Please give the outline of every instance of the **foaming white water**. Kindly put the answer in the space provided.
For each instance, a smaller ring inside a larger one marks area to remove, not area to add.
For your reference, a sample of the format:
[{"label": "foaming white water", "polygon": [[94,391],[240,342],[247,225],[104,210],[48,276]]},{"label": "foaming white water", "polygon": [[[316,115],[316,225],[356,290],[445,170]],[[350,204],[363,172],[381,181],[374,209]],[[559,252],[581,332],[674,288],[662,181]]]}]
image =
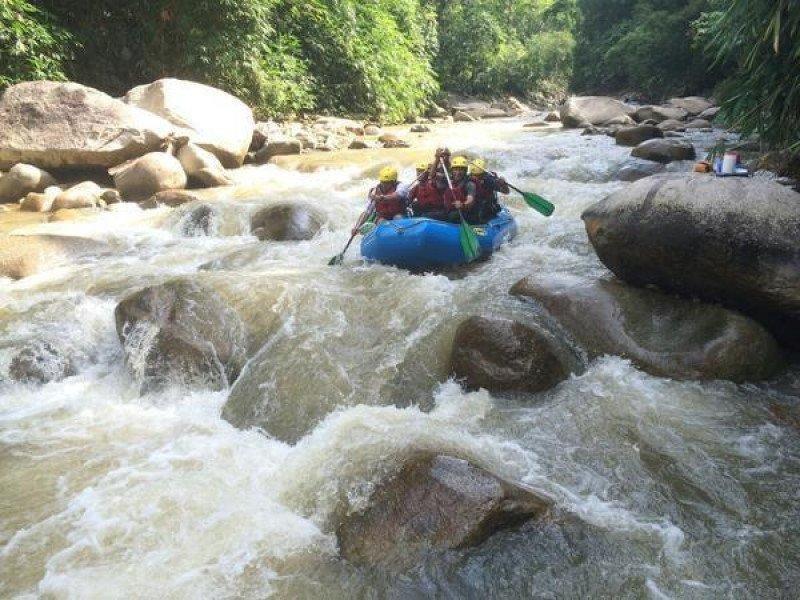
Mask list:
[{"label": "foaming white water", "polygon": [[[236,180],[253,188],[237,197],[206,199],[179,208],[145,211],[125,204],[88,221],[49,224],[26,230],[87,237],[108,243],[109,251],[15,282],[0,284],[0,596],[189,598],[350,597],[488,596],[502,588],[508,597],[545,596],[683,597],[780,596],[800,555],[792,523],[800,522],[793,491],[800,482],[800,450],[796,434],[772,421],[763,404],[780,395],[766,386],[676,382],[644,375],[623,359],[602,358],[548,393],[515,400],[465,392],[446,378],[454,326],[471,314],[523,315],[530,310],[505,294],[512,283],[533,272],[591,278],[606,272],[588,245],[579,215],[587,206],[625,185],[612,179],[630,152],[604,137],[522,131],[518,120],[455,126],[460,148],[483,156],[522,188],[539,192],[557,204],[557,214],[546,220],[512,196],[508,202],[520,225],[520,236],[490,260],[455,276],[409,274],[398,269],[361,263],[356,243],[341,268],[326,267],[327,259],[341,251],[370,186],[372,165],[348,163],[305,174],[270,166],[238,172]],[[585,537],[560,545],[546,535],[541,547],[513,550],[521,538],[462,555],[419,578],[393,582],[339,562],[334,532],[339,515],[363,506],[377,482],[419,451],[454,453],[544,495],[588,529]],[[178,276],[196,278],[234,303],[259,341],[249,366],[265,376],[261,392],[287,411],[287,422],[301,425],[297,443],[287,444],[256,430],[237,430],[219,417],[228,394],[174,387],[142,396],[119,347],[112,313],[119,300],[137,289]],[[260,208],[281,200],[312,201],[327,219],[319,235],[305,242],[261,243],[249,234],[250,217]],[[31,384],[3,381],[17,346],[39,340],[52,342],[75,362],[75,373],[58,382]],[[186,229],[196,208],[210,206],[209,228]],[[414,160],[401,160],[402,177],[411,178]],[[555,590],[545,587],[552,569],[560,573]],[[534,562],[541,549],[553,563],[542,566]],[[513,569],[500,562],[504,551],[514,557]]]}]

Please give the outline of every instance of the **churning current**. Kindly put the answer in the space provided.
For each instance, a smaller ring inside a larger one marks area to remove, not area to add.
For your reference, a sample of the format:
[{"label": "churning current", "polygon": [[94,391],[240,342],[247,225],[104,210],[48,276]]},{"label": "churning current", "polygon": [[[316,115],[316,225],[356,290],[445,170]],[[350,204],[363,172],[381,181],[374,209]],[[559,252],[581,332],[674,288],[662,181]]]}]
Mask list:
[{"label": "churning current", "polygon": [[[108,244],[109,251],[14,282],[0,279],[0,596],[15,598],[612,598],[777,598],[800,583],[800,440],[796,426],[776,419],[773,407],[793,403],[800,389],[800,370],[794,368],[770,383],[682,382],[649,376],[617,356],[583,362],[581,372],[542,394],[497,398],[484,391],[467,393],[447,377],[454,330],[469,315],[488,315],[535,321],[540,315],[507,293],[512,284],[531,273],[592,279],[607,273],[589,246],[580,216],[583,209],[626,184],[613,178],[630,153],[607,137],[523,130],[519,120],[451,125],[421,151],[426,159],[438,142],[482,156],[508,179],[555,202],[556,214],[547,220],[511,196],[507,204],[519,222],[519,236],[489,260],[457,273],[416,275],[394,268],[363,263],[355,246],[339,268],[325,265],[344,246],[377,171],[370,153],[308,172],[261,166],[248,190],[214,201],[208,228],[192,229],[192,205],[143,211],[134,205],[118,205],[90,220],[39,225],[29,231],[88,237]],[[339,559],[334,529],[342,507],[361,507],[384,475],[419,450],[456,454],[511,480],[522,482],[577,519],[580,527],[501,532],[477,548],[449,552],[400,577],[389,577]],[[230,392],[171,387],[141,394],[136,365],[126,363],[115,329],[114,310],[120,300],[140,288],[184,276],[214,289],[232,302],[256,335],[261,384],[256,388],[274,412],[275,438],[260,431],[236,429],[219,416]],[[258,242],[249,232],[250,215],[279,198],[315,203],[328,220],[319,235],[302,242]],[[4,382],[13,348],[37,338],[50,340],[68,352],[75,373],[60,381],[41,385]],[[396,155],[406,179],[413,176],[414,152]],[[695,143],[710,145],[713,136],[697,133]]]}]

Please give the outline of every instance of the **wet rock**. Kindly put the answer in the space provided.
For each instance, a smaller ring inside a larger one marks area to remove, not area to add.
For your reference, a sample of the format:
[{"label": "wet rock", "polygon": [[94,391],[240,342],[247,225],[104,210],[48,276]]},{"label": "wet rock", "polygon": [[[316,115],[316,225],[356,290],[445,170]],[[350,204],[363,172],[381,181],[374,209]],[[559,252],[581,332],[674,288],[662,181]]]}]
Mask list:
[{"label": "wet rock", "polygon": [[191,202],[199,200],[198,196],[191,191],[181,190],[167,190],[153,195],[148,199],[138,204],[142,209],[153,209],[162,206],[176,207]]},{"label": "wet rock", "polygon": [[252,140],[255,123],[251,109],[235,97],[221,90],[191,81],[169,78],[164,78],[149,84],[136,87],[129,91],[124,99],[126,103],[158,115],[173,124],[179,135],[187,135],[193,143],[212,153],[227,167],[241,166]]},{"label": "wet rock", "polygon": [[491,392],[512,391],[534,393],[549,389],[569,376],[570,370],[552,338],[541,331],[511,320],[479,317],[470,317],[459,326],[453,344],[451,363],[451,371],[456,377],[464,380],[469,389],[485,388]]},{"label": "wet rock", "polygon": [[688,116],[688,112],[682,108],[671,106],[654,106],[650,105],[640,107],[636,110],[633,116],[636,121],[641,122],[647,120],[652,120],[658,123],[668,120],[673,120],[682,121]]},{"label": "wet rock", "polygon": [[736,308],[768,325],[778,339],[797,348],[800,337],[800,247],[797,243],[800,218],[800,194],[767,180],[734,178],[722,179],[700,174],[661,175],[641,180],[589,207],[582,215],[589,238],[602,262],[620,278],[636,285],[654,284],[666,290],[717,302]]},{"label": "wet rock", "polygon": [[548,127],[549,123],[543,120],[538,120],[527,123],[526,123],[522,126],[525,128],[533,128]]},{"label": "wet rock", "polygon": [[294,138],[300,141],[303,150],[314,150],[320,145],[320,141],[317,135],[310,131],[306,130],[301,130],[294,135]]},{"label": "wet rock", "polygon": [[6,169],[17,163],[29,163],[45,169],[77,167],[92,167],[107,168],[160,148],[174,128],[169,122],[147,111],[128,105],[101,92],[79,84],[44,81],[35,81],[14,85],[4,91],[0,100],[0,169]]},{"label": "wet rock", "polygon": [[56,185],[56,180],[47,172],[32,165],[26,164],[16,164],[6,173],[0,176],[0,203],[7,203],[16,202],[23,198],[28,194],[34,192],[42,192],[48,187]]},{"label": "wet rock", "polygon": [[613,98],[598,96],[587,96],[583,97],[570,97],[560,108],[560,119],[565,127],[580,128],[586,123],[593,125],[603,125],[615,123],[620,124],[633,124],[628,119],[634,111],[632,107]]},{"label": "wet rock", "polygon": [[663,133],[661,129],[652,125],[639,125],[631,127],[625,127],[616,131],[615,138],[617,145],[630,146],[635,146],[647,140],[657,138],[663,138]]},{"label": "wet rock", "polygon": [[415,124],[410,128],[410,132],[415,133],[427,133],[431,131],[430,127],[426,125],[422,124]]},{"label": "wet rock", "polygon": [[27,344],[17,351],[11,360],[9,368],[9,375],[12,381],[31,383],[45,383],[53,381],[58,381],[68,376],[74,375],[75,371],[70,358],[46,341],[36,341]]},{"label": "wet rock", "polygon": [[122,199],[120,194],[117,190],[113,189],[106,189],[101,193],[100,199],[108,205],[121,203]]},{"label": "wet rock", "polygon": [[318,232],[325,221],[324,215],[313,206],[305,203],[286,202],[272,205],[258,211],[251,219],[251,231],[262,241],[268,240],[277,241],[295,241],[312,239]]},{"label": "wet rock", "polygon": [[553,277],[548,279],[527,278],[520,281],[511,290],[512,294],[531,298],[542,304],[547,310],[593,358],[607,354],[628,358],[647,373],[678,379],[722,379],[740,382],[764,379],[776,374],[784,365],[775,339],[759,324],[740,314],[717,306],[669,296],[653,290],[641,289],[616,281],[596,281],[588,282],[567,277]]},{"label": "wet rock", "polygon": [[145,199],[161,191],[186,188],[187,177],[180,162],[173,156],[164,152],[153,152],[108,170],[109,174],[113,177],[115,186],[126,199],[134,200]]},{"label": "wet rock", "polygon": [[383,134],[377,140],[382,143],[384,148],[407,148],[411,145],[405,140],[393,134]]},{"label": "wet rock", "polygon": [[257,151],[254,157],[255,164],[265,164],[268,160],[274,156],[279,156],[300,154],[302,147],[302,143],[297,139],[282,137],[284,138],[276,138],[268,140],[261,149]]},{"label": "wet rock", "polygon": [[396,476],[380,484],[369,500],[369,507],[362,512],[346,516],[337,528],[336,533],[342,557],[356,564],[381,566],[398,571],[411,567],[431,552],[478,546],[498,531],[516,527],[527,521],[544,517],[548,512],[550,503],[524,488],[501,479],[465,460],[445,455],[420,455],[409,460]]},{"label": "wet rock", "polygon": [[180,227],[182,235],[189,237],[199,237],[211,235],[214,229],[216,214],[215,210],[209,204],[202,204],[195,207],[181,220]]},{"label": "wet rock", "polygon": [[689,116],[696,116],[707,110],[712,108],[713,104],[707,99],[699,96],[690,96],[692,97],[675,98],[669,99],[666,104],[686,111]]},{"label": "wet rock", "polygon": [[693,145],[689,142],[676,139],[650,139],[636,146],[630,154],[634,157],[664,163],[683,160],[692,160],[696,158],[696,153]]},{"label": "wet rock", "polygon": [[236,379],[246,360],[246,332],[240,317],[214,290],[188,280],[174,280],[164,284],[146,288],[124,299],[115,309],[116,330],[125,352],[127,362],[144,391],[159,389],[171,384],[200,385],[222,390]]},{"label": "wet rock", "polygon": [[105,190],[92,181],[86,181],[75,185],[57,194],[54,198],[51,206],[51,210],[56,211],[64,209],[71,209],[92,208],[98,205]]},{"label": "wet rock", "polygon": [[373,136],[379,136],[383,134],[383,130],[379,127],[375,125],[367,125],[364,129],[364,135]]},{"label": "wet rock", "polygon": [[663,121],[658,124],[659,129],[665,132],[680,132],[685,131],[686,125],[684,122],[673,119],[668,119]]},{"label": "wet rock", "polygon": [[15,279],[20,279],[50,269],[60,266],[70,261],[105,250],[107,247],[104,243],[84,238],[67,236],[47,235],[9,235],[0,237],[0,276]]},{"label": "wet rock", "polygon": [[56,186],[50,186],[42,193],[31,192],[27,195],[20,204],[20,211],[39,212],[49,212],[52,208],[54,200],[63,190]]},{"label": "wet rock", "polygon": [[365,135],[365,130],[363,122],[349,119],[333,117],[318,117],[314,123],[314,127],[330,132],[340,134],[347,134],[359,136]]},{"label": "wet rock", "polygon": [[349,149],[359,150],[362,149],[368,149],[377,147],[377,144],[361,138],[356,138],[349,144]]},{"label": "wet rock", "polygon": [[616,174],[615,179],[622,181],[632,182],[665,171],[665,165],[661,163],[651,161],[634,159],[622,166]]},{"label": "wet rock", "polygon": [[227,175],[224,171],[220,171],[216,169],[203,168],[193,174],[192,177],[193,182],[203,187],[207,188],[233,185],[235,183]]}]

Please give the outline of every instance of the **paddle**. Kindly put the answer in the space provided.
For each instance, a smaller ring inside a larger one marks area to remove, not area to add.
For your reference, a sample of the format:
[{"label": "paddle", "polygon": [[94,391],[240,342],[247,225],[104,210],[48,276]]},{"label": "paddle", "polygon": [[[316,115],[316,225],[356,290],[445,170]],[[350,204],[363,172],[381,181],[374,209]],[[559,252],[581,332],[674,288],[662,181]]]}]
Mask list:
[{"label": "paddle", "polygon": [[[479,256],[479,242],[473,229],[467,223],[459,207],[458,212],[460,219],[459,241],[463,252],[469,263],[473,261]],[[453,185],[448,171],[443,159],[439,159],[441,164],[451,192],[453,191]]]},{"label": "paddle", "polygon": [[555,210],[555,206],[547,200],[537,194],[529,192],[525,192],[514,186],[509,183],[509,188],[510,188],[521,194],[526,203],[531,207],[547,217],[551,216]]},{"label": "paddle", "polygon": [[358,229],[371,218],[373,212],[374,212],[371,200],[364,212],[359,216],[358,225],[356,225],[356,231],[352,234],[341,253],[334,256],[327,262],[328,266],[334,266],[341,265],[343,262],[345,253],[358,233]]}]

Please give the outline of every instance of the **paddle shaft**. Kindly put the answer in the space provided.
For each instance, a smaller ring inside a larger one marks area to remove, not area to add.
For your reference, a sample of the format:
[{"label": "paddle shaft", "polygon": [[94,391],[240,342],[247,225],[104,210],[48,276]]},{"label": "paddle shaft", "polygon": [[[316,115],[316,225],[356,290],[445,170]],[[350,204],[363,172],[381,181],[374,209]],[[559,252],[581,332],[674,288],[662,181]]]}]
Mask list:
[{"label": "paddle shaft", "polygon": [[[450,190],[454,193],[454,190],[450,175],[446,166],[443,158],[440,158],[440,162],[442,167]],[[456,207],[462,223],[466,222],[460,208]]]}]

